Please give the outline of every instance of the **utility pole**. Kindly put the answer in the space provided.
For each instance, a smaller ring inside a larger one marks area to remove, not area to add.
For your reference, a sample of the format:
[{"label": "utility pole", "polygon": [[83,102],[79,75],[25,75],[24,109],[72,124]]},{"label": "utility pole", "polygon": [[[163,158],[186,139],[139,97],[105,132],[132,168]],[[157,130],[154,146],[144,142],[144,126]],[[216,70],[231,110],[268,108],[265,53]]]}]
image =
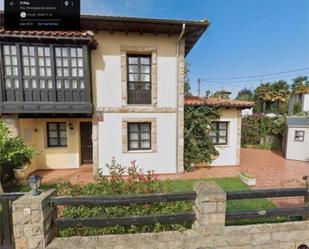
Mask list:
[{"label": "utility pole", "polygon": [[204,80],[199,78],[198,80],[197,78],[198,86],[198,97],[202,97],[201,94],[201,84]]}]

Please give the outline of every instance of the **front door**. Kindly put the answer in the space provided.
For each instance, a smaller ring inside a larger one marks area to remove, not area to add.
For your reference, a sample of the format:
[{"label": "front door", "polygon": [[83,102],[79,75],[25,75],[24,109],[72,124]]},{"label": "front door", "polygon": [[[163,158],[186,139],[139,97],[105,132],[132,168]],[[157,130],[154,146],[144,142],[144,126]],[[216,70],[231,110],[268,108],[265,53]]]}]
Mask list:
[{"label": "front door", "polygon": [[81,154],[81,160],[82,164],[89,164],[93,163],[93,155],[92,132],[92,123],[90,122],[81,122],[80,125],[80,130]]}]

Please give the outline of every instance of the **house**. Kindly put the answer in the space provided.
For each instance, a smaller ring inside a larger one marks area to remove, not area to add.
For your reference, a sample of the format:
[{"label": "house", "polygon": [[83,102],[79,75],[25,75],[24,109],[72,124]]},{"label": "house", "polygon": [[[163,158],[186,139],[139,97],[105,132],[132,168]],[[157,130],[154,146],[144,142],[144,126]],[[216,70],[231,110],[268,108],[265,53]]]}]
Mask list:
[{"label": "house", "polygon": [[254,103],[249,101],[234,100],[230,99],[214,98],[212,97],[208,98],[204,98],[192,96],[185,97],[185,105],[204,106],[214,106],[219,108],[220,116],[220,120],[213,120],[211,128],[212,129],[211,134],[215,148],[219,151],[219,156],[212,162],[211,166],[225,166],[240,165],[241,132],[241,124],[242,110],[244,109],[253,107]]},{"label": "house", "polygon": [[[41,152],[33,160],[30,171],[38,169],[75,169],[84,164],[93,164],[94,174],[99,169],[107,172],[106,164],[114,158],[126,167],[131,160],[137,160],[138,164],[146,170],[153,169],[160,173],[172,173],[183,172],[184,78],[184,59],[209,25],[208,21],[192,21],[102,16],[81,16],[81,31],[12,31],[0,29],[1,58],[0,62],[1,74],[0,111],[1,119],[5,120],[13,131],[17,134],[29,145]],[[3,12],[0,16],[0,26],[3,26]]]},{"label": "house", "polygon": [[292,94],[289,100],[288,107],[288,111],[289,115],[293,115],[295,110],[294,111],[295,106],[297,109],[296,105],[300,105],[300,112],[309,112],[309,88],[308,91],[306,91],[302,93],[296,94]]},{"label": "house", "polygon": [[307,161],[309,162],[309,118],[301,117],[287,117],[285,127],[283,141],[282,150],[283,148],[283,153],[286,159],[294,160]]}]

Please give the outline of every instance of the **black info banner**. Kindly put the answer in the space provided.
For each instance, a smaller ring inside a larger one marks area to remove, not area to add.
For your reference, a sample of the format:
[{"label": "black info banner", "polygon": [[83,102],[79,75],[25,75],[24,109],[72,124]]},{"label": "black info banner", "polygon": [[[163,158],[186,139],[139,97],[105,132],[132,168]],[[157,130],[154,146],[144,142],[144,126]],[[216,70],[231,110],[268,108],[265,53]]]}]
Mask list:
[{"label": "black info banner", "polygon": [[6,30],[76,30],[80,30],[80,0],[5,0],[5,4],[4,9],[5,9],[4,22]]}]

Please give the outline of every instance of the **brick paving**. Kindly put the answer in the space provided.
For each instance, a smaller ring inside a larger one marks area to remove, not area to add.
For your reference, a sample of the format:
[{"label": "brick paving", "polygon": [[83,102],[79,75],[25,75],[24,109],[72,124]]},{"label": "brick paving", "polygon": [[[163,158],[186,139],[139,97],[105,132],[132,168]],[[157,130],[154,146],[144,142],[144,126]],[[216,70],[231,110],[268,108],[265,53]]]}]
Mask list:
[{"label": "brick paving", "polygon": [[[230,177],[236,176],[242,171],[250,174],[255,177],[256,177],[257,181],[255,188],[271,188],[294,187],[302,186],[304,182],[302,179],[304,175],[309,175],[309,162],[296,161],[290,160],[285,160],[280,152],[276,152],[272,151],[255,149],[241,148],[241,164],[238,166],[230,166],[201,168],[194,171],[178,175],[160,175],[159,179],[194,179],[207,178]],[[92,165],[84,165],[79,168],[80,169],[40,170],[34,173],[43,176],[43,183],[52,183],[67,180],[71,182],[84,184],[93,181]]]}]

